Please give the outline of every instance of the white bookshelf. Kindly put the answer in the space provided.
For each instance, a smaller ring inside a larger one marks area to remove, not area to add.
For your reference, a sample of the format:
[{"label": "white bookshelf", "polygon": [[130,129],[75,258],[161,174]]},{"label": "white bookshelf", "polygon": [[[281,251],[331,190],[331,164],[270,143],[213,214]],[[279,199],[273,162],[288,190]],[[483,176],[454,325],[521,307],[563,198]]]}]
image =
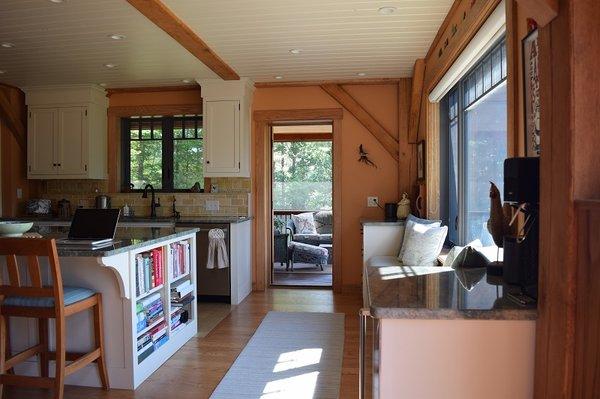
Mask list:
[{"label": "white bookshelf", "polygon": [[[132,287],[132,293],[136,294],[137,274],[135,275],[136,255],[150,251],[156,248],[162,248],[162,269],[163,283],[140,295],[131,301],[131,309],[132,333],[130,337],[132,374],[132,389],[136,388],[190,339],[197,334],[197,303],[195,299],[184,307],[188,312],[188,321],[175,329],[171,329],[171,317],[175,309],[171,305],[171,287],[188,279],[194,287],[192,294],[196,298],[196,258],[195,235],[193,235],[162,242],[158,245],[141,248],[130,254],[130,261],[133,266]],[[137,333],[137,302],[148,298],[156,293],[160,294],[163,310],[163,316]],[[171,244],[187,242],[189,250],[187,263],[188,267],[183,274],[172,276],[173,262],[169,251]],[[166,326],[167,341],[155,348],[155,343],[138,351],[137,346],[137,340],[145,334],[164,322]],[[153,346],[152,353],[141,359],[150,346]]]}]

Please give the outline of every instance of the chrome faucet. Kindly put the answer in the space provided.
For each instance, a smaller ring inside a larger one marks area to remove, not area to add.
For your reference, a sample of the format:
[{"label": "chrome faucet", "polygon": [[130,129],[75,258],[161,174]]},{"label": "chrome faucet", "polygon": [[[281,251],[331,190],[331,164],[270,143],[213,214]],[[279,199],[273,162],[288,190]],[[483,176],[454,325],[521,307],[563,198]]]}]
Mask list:
[{"label": "chrome faucet", "polygon": [[147,184],[144,188],[143,195],[142,193],[142,198],[148,198],[148,189],[150,189],[151,193],[151,215],[149,215],[153,218],[157,216],[156,213],[156,208],[160,206],[160,202],[156,203],[155,192],[154,188],[151,184]]}]

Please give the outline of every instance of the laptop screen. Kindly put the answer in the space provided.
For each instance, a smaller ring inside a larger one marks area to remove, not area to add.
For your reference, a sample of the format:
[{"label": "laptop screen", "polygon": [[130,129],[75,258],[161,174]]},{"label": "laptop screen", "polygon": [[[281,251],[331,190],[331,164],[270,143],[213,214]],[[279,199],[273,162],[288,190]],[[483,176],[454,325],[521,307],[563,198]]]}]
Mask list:
[{"label": "laptop screen", "polygon": [[120,213],[120,209],[84,209],[78,208],[75,212],[71,225],[68,238],[76,240],[94,240],[113,239],[114,237]]}]

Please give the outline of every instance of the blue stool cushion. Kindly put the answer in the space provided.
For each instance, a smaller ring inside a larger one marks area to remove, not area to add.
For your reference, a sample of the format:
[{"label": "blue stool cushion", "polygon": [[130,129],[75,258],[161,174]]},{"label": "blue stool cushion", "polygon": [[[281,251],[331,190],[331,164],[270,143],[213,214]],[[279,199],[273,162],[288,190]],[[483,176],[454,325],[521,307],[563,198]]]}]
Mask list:
[{"label": "blue stool cushion", "polygon": [[[13,296],[5,299],[2,304],[4,306],[33,307],[54,307],[54,297],[31,297]],[[96,294],[94,291],[89,289],[80,287],[65,286],[63,287],[64,297],[64,305],[67,306],[88,298]]]}]

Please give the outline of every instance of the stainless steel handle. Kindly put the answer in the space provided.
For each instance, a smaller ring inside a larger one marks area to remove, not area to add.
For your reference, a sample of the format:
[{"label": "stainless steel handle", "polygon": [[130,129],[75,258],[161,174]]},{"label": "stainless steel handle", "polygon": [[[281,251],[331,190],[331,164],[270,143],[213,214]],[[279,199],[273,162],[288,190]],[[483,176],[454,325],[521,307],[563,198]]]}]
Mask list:
[{"label": "stainless steel handle", "polygon": [[371,316],[368,308],[362,308],[359,312],[359,376],[359,399],[364,399],[365,395],[365,349],[366,345],[367,323],[367,318]]}]

